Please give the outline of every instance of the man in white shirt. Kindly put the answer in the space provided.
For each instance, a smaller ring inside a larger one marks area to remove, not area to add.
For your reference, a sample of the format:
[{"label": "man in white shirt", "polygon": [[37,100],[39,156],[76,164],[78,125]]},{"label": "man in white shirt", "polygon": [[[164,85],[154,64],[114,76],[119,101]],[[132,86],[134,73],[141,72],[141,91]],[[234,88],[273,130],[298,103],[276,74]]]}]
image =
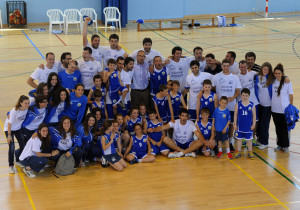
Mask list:
[{"label": "man in white shirt", "polygon": [[167,69],[170,76],[169,80],[178,80],[180,84],[180,86],[179,91],[182,92],[183,91],[185,86],[186,78],[187,77],[190,65],[189,59],[181,57],[182,53],[182,48],[178,46],[177,46],[172,49],[172,53],[173,59],[170,60],[170,63],[166,64]]},{"label": "man in white shirt", "polygon": [[139,106],[142,101],[145,104],[148,109],[149,105],[149,87],[148,89],[150,73],[149,72],[149,67],[148,63],[145,62],[145,53],[143,50],[139,50],[137,55],[137,59],[134,65],[133,70],[133,74],[131,88],[131,99],[132,107],[134,107]]},{"label": "man in white shirt", "polygon": [[197,118],[196,114],[197,100],[198,93],[203,89],[203,81],[207,79],[212,80],[213,76],[213,75],[210,74],[205,72],[200,72],[199,67],[199,62],[195,60],[192,60],[190,64],[191,69],[192,73],[187,76],[185,85],[185,89],[183,93],[184,97],[189,91],[188,111],[189,109],[190,119],[194,122]]},{"label": "man in white shirt", "polygon": [[159,56],[164,60],[164,59],[161,54],[161,53],[153,49],[152,48],[152,42],[151,38],[147,37],[143,39],[143,48],[141,49],[136,50],[132,53],[129,56],[136,60],[137,58],[137,54],[139,50],[143,50],[145,53],[146,58],[145,59],[145,63],[146,61],[149,65],[150,67],[153,63],[153,61],[154,57]]},{"label": "man in white shirt", "polygon": [[46,64],[44,67],[44,69],[38,68],[34,71],[28,79],[27,82],[31,87],[36,88],[37,88],[37,84],[33,81],[37,79],[39,83],[43,82],[47,83],[48,75],[52,72],[58,73],[57,65],[54,65],[55,61],[55,57],[54,53],[50,52],[49,51],[46,55]]},{"label": "man in white shirt", "polygon": [[235,152],[233,147],[232,145],[234,140],[233,135],[233,128],[234,110],[236,102],[236,100],[240,93],[241,86],[239,78],[235,75],[231,73],[229,69],[230,67],[230,61],[225,59],[222,62],[222,72],[214,76],[212,83],[212,86],[216,88],[216,91],[219,101],[222,96],[226,96],[228,99],[229,104],[228,102],[227,108],[229,109],[231,116],[231,122],[229,126],[229,130],[230,144],[231,142],[230,148],[231,152]]},{"label": "man in white shirt", "polygon": [[230,69],[229,67],[230,72],[236,75],[237,74],[241,71],[239,69],[239,64],[236,62],[235,61],[236,57],[236,53],[232,51],[228,51],[226,55],[225,60],[229,60],[230,62]]},{"label": "man in white shirt", "polygon": [[[180,112],[179,119],[175,120],[175,123],[174,121],[170,121],[169,123],[162,126],[159,126],[150,131],[155,132],[160,132],[172,128],[174,129],[173,138],[173,140],[166,136],[163,140],[163,143],[167,145],[170,148],[178,152],[169,153],[168,157],[171,158],[177,158],[182,156],[189,157],[196,157],[195,151],[196,151],[202,146],[204,141],[205,141],[203,136],[197,129],[194,123],[190,120],[188,120],[189,116],[188,110],[184,109],[183,108]],[[198,139],[194,141],[194,133]],[[149,128],[148,131],[149,132]]]},{"label": "man in white shirt", "polygon": [[203,58],[203,50],[202,48],[198,46],[199,47],[195,47],[193,50],[193,52],[194,56],[188,57],[190,63],[193,60],[195,60],[199,62],[199,68],[200,72],[204,72],[204,70],[207,64],[206,65],[206,60],[204,56]]},{"label": "man in white shirt", "polygon": [[83,60],[78,61],[78,67],[81,74],[81,77],[82,83],[84,86],[84,95],[88,96],[90,89],[92,89],[94,84],[93,82],[93,78],[96,74],[100,74],[100,73],[102,70],[101,65],[98,61],[94,60],[92,60],[92,49],[89,47],[85,47],[83,50]]},{"label": "man in white shirt", "polygon": [[121,73],[121,79],[124,85],[126,85],[128,92],[125,99],[126,109],[127,107],[127,112],[130,111],[131,106],[130,95],[130,86],[132,82],[133,72],[134,63],[134,59],[130,57],[126,57],[124,63],[124,67]]}]

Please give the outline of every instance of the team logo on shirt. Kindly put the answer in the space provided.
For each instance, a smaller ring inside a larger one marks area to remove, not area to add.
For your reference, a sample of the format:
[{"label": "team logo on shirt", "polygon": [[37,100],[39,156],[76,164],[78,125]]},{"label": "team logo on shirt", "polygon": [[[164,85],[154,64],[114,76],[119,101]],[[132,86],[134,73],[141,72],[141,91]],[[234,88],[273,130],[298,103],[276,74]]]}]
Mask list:
[{"label": "team logo on shirt", "polygon": [[177,101],[179,101],[179,98],[174,99]]},{"label": "team logo on shirt", "polygon": [[165,75],[165,72],[162,72],[162,75]]},{"label": "team logo on shirt", "polygon": [[226,114],[222,114],[224,115],[221,117],[226,118]]},{"label": "team logo on shirt", "polygon": [[117,75],[115,74],[113,74],[113,77],[117,77]]},{"label": "team logo on shirt", "polygon": [[250,107],[247,109],[250,111],[253,109]]},{"label": "team logo on shirt", "polygon": [[209,100],[211,103],[213,99],[211,98],[209,98]]},{"label": "team logo on shirt", "polygon": [[211,126],[208,126],[208,130],[211,130]]},{"label": "team logo on shirt", "polygon": [[73,77],[73,81],[77,81],[77,78],[75,77]]},{"label": "team logo on shirt", "polygon": [[235,136],[238,137],[238,133],[236,131]]},{"label": "team logo on shirt", "polygon": [[77,106],[80,107],[81,105],[81,103],[78,103]]},{"label": "team logo on shirt", "polygon": [[116,103],[116,99],[115,100],[114,98],[113,103]]},{"label": "team logo on shirt", "polygon": [[233,81],[231,80],[230,79],[229,84],[233,84]]},{"label": "team logo on shirt", "polygon": [[144,139],[143,142],[146,142],[147,140],[148,139]]}]

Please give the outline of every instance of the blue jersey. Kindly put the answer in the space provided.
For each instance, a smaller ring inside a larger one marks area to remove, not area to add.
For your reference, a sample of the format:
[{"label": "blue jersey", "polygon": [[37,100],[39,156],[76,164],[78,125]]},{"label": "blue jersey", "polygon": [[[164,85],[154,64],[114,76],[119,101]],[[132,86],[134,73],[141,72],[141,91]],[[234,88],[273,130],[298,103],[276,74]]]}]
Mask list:
[{"label": "blue jersey", "polygon": [[130,119],[127,123],[127,129],[130,135],[134,135],[134,131],[133,126],[137,123],[141,124],[142,126],[142,120],[139,116],[134,122],[130,117]]},{"label": "blue jersey", "polygon": [[154,96],[155,95],[159,92],[159,86],[163,84],[166,85],[167,83],[167,72],[166,67],[163,67],[162,71],[161,69],[160,71],[155,69],[153,73],[154,74],[150,74],[150,94]]},{"label": "blue jersey", "polygon": [[148,150],[147,139],[147,135],[143,135],[141,139],[137,138],[136,135],[133,135],[132,138],[133,142],[132,147],[132,151],[137,152],[147,152]]},{"label": "blue jersey", "polygon": [[[181,107],[180,109],[181,103],[181,95],[182,95],[179,91],[174,98],[173,96],[172,96],[170,92],[169,93],[171,100],[174,116],[174,119],[178,119],[179,118],[179,114]],[[168,106],[168,112],[169,116],[171,116],[170,111]]]},{"label": "blue jersey", "polygon": [[81,123],[83,118],[87,103],[87,97],[84,95],[78,98],[75,93],[76,92],[71,92],[70,95],[70,105],[66,111],[66,115],[70,117],[76,124],[75,126],[78,127]]},{"label": "blue jersey", "polygon": [[151,120],[150,119],[148,115],[142,116],[141,115],[139,116],[142,120],[145,119],[147,121]]},{"label": "blue jersey", "polygon": [[58,76],[60,83],[64,88],[69,89],[75,89],[76,84],[81,83],[81,75],[80,71],[75,70],[72,74],[68,74],[65,70],[59,73],[58,72]]},{"label": "blue jersey", "polygon": [[94,101],[93,100],[92,106],[93,104],[96,109],[96,107],[100,108],[103,116],[105,115],[105,104],[103,99],[101,99],[100,102],[100,104],[99,104]]},{"label": "blue jersey", "polygon": [[119,79],[119,74],[118,76],[119,71],[117,70],[115,70],[109,77],[109,91],[112,92],[118,91],[121,86]]},{"label": "blue jersey", "polygon": [[206,126],[202,126],[204,125],[200,122],[202,121],[198,121],[197,124],[199,128],[201,133],[203,136],[205,140],[210,140],[211,136],[212,128],[212,123],[208,121],[208,122]]},{"label": "blue jersey", "polygon": [[118,146],[117,142],[119,138],[119,134],[117,133],[115,133],[115,137],[112,139],[114,140],[113,144],[116,150],[117,148],[118,150]]},{"label": "blue jersey", "polygon": [[[149,137],[153,140],[157,142],[159,142],[160,141],[162,136],[162,132],[151,132],[153,133],[148,133]],[[147,129],[150,128],[154,129],[155,128],[159,126],[162,126],[162,123],[161,122],[157,122],[155,125],[150,119],[147,123]]]},{"label": "blue jersey", "polygon": [[103,124],[103,120],[104,122],[103,118],[99,118],[101,119],[96,122],[97,126],[98,131],[101,127],[102,129]]},{"label": "blue jersey", "polygon": [[253,107],[254,106],[253,102],[251,102],[246,106],[243,105],[242,101],[239,101],[237,105],[238,105],[238,109],[237,124],[237,131],[242,132],[252,132],[251,129],[251,128],[253,121],[253,117],[252,113]]},{"label": "blue jersey", "polygon": [[210,110],[210,114],[209,118],[212,119],[213,117],[212,118],[214,111],[215,107],[214,106],[214,97],[215,93],[213,92],[211,92],[209,96],[206,99],[203,94],[202,97],[200,99],[200,110],[205,107],[209,109]]},{"label": "blue jersey", "polygon": [[[112,143],[104,152],[104,149],[102,147],[102,143],[101,141],[101,146],[103,154],[106,155],[115,154],[116,152],[114,145],[114,143]],[[110,137],[111,139],[111,134],[109,134],[105,133],[105,135],[101,136],[105,138],[105,144],[107,144],[111,141]]]},{"label": "blue jersey", "polygon": [[[102,99],[105,99],[106,95],[106,90],[103,86],[101,87]],[[91,89],[94,91],[97,89],[95,86]],[[94,98],[94,95],[92,95],[91,99],[93,102]]]},{"label": "blue jersey", "polygon": [[160,116],[163,121],[167,121],[168,113],[168,98],[166,97],[162,97],[164,98],[160,99],[155,96],[152,98],[154,102],[157,106],[158,110]]},{"label": "blue jersey", "polygon": [[[220,110],[219,106],[218,108],[216,108],[213,114],[213,118],[215,119],[215,127],[216,131],[223,131],[223,130],[228,122],[229,121],[231,121],[230,111],[226,108],[224,110]],[[227,133],[228,131],[228,129],[229,125],[227,128]]]}]

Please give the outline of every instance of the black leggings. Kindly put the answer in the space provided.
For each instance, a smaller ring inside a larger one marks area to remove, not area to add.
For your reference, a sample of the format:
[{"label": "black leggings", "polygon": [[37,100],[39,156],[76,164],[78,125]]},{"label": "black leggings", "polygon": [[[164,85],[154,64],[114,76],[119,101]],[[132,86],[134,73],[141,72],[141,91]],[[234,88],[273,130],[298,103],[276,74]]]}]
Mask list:
[{"label": "black leggings", "polygon": [[[14,166],[14,162],[15,148],[14,136],[15,136],[19,144],[19,149],[17,153],[16,154],[16,159],[17,163],[19,161],[19,157],[21,154],[25,146],[24,136],[21,129],[15,131],[11,131],[12,140],[9,145],[8,157],[9,165],[10,166]],[[8,131],[5,131],[6,138],[8,135]]]}]

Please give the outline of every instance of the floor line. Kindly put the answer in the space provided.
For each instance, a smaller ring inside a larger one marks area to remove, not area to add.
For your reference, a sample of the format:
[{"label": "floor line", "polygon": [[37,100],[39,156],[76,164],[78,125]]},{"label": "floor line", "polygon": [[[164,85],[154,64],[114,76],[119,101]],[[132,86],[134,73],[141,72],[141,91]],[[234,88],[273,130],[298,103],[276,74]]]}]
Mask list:
[{"label": "floor line", "polygon": [[25,30],[21,30],[22,32],[33,46],[41,56],[44,60],[45,58],[44,56],[40,51],[35,45],[32,41],[24,31]]},{"label": "floor line", "polygon": [[67,45],[57,34],[54,34],[60,41],[64,46],[68,46]]}]

